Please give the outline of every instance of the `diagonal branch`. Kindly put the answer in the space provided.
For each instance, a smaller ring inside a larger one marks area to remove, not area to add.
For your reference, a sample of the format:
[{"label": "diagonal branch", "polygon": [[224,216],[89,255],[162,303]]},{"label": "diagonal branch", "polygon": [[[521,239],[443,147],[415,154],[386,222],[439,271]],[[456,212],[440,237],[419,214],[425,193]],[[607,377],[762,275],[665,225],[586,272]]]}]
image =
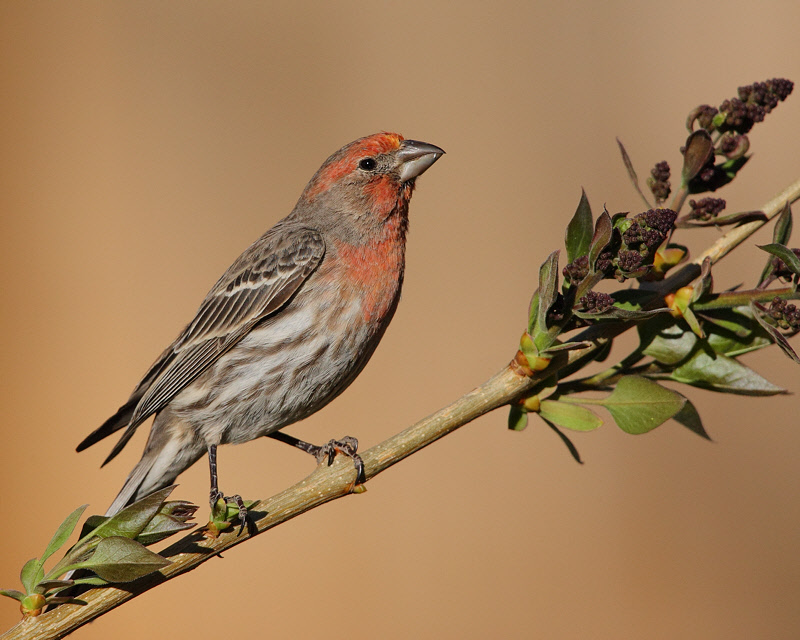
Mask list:
[{"label": "diagonal branch", "polygon": [[[162,552],[173,563],[161,571],[124,585],[93,589],[84,594],[85,605],[63,605],[38,617],[25,619],[2,636],[3,640],[61,638],[127,601],[175,577],[192,570],[220,553],[309,510],[352,493],[356,473],[350,460],[337,459],[333,465],[319,467],[307,478],[271,498],[256,503],[251,511],[257,530],[248,535],[236,536],[236,529],[213,540],[204,539],[198,532],[191,533]],[[367,481],[407,457],[480,416],[533,392],[542,380],[567,367],[572,368],[590,359],[610,340],[635,324],[628,322],[617,322],[591,333],[592,345],[557,354],[546,370],[528,375],[513,362],[484,383],[451,404],[361,454],[364,462]],[[674,290],[689,283],[699,275],[699,265],[707,255],[715,263],[765,223],[757,220],[730,230],[696,260],[680,270],[658,287],[658,291]],[[769,219],[778,214],[785,203],[800,200],[800,179],[764,205],[763,210]],[[585,340],[588,336],[582,335],[575,340]]]}]

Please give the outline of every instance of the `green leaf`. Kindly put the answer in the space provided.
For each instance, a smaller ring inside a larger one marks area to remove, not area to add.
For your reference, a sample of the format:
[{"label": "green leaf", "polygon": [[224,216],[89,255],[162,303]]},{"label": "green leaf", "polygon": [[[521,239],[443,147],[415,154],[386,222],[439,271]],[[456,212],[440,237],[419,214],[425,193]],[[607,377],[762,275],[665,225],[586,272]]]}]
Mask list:
[{"label": "green leaf", "polygon": [[159,513],[155,515],[142,532],[136,537],[136,541],[146,546],[156,543],[174,534],[195,527],[194,523],[189,523],[183,522],[171,516]]},{"label": "green leaf", "polygon": [[796,363],[800,364],[800,358],[791,346],[788,341],[778,328],[768,323],[761,315],[756,307],[755,303],[751,301],[750,306],[754,316],[759,324],[769,335],[774,342],[780,347],[784,354]]},{"label": "green leaf", "polygon": [[673,371],[670,376],[673,380],[691,385],[716,391],[746,395],[765,396],[786,393],[783,389],[771,383],[749,368],[732,358],[717,354],[712,355],[701,349],[695,352],[692,357]]},{"label": "green leaf", "polygon": [[682,172],[682,180],[683,184],[687,184],[698,175],[712,157],[714,152],[714,146],[711,137],[708,132],[703,129],[700,129],[690,134],[686,142],[684,154],[684,162]]},{"label": "green leaf", "polygon": [[41,593],[46,593],[50,591],[56,592],[75,585],[73,580],[46,580],[41,582],[37,586],[37,590]]},{"label": "green leaf", "polygon": [[676,223],[676,227],[680,228],[703,227],[719,227],[753,221],[767,221],[766,215],[760,211],[747,211],[745,212],[733,213],[715,217],[708,220],[689,220],[683,219],[680,223]]},{"label": "green leaf", "polygon": [[[773,244],[788,245],[791,236],[793,224],[790,203],[787,201],[777,219],[773,231]],[[773,270],[773,263],[771,259],[768,259],[758,283],[760,285],[769,277]]]},{"label": "green leaf", "polygon": [[761,328],[748,307],[738,307],[733,309],[716,310],[710,313],[704,312],[703,315],[706,320],[707,344],[716,353],[732,357],[744,354],[771,345],[773,342],[766,331]]},{"label": "green leaf", "polygon": [[523,431],[527,426],[528,415],[517,405],[511,405],[510,407],[508,421],[508,429],[516,431]]},{"label": "green leaf", "polygon": [[613,228],[611,218],[605,210],[598,218],[596,222],[589,252],[589,269],[595,271],[595,263],[605,247],[608,245],[612,238]]},{"label": "green leaf", "polygon": [[74,584],[78,585],[101,586],[109,583],[108,581],[96,576],[89,576],[91,577],[81,578],[74,580]]},{"label": "green leaf", "polygon": [[791,237],[793,225],[790,203],[787,201],[777,219],[773,232],[773,243],[787,245]]},{"label": "green leaf", "polygon": [[560,343],[549,346],[541,355],[544,356],[550,356],[555,353],[563,351],[569,351],[587,348],[593,345],[595,343],[588,341],[569,341],[571,342]]},{"label": "green leaf", "polygon": [[0,595],[15,599],[16,600],[21,602],[26,596],[26,594],[14,589],[4,590],[6,589],[0,589]]},{"label": "green leaf", "polygon": [[652,430],[677,414],[684,405],[684,398],[679,394],[645,378],[637,376],[625,376],[620,379],[612,393],[604,399],[591,402],[604,406],[611,414],[618,426],[624,431],[631,434],[642,434]]},{"label": "green leaf", "polygon": [[706,257],[701,266],[701,273],[694,286],[691,301],[693,303],[700,300],[704,296],[707,294],[711,294],[713,289],[713,278],[711,272],[711,261],[710,257]]},{"label": "green leaf", "polygon": [[699,413],[690,400],[684,397],[685,402],[681,410],[673,416],[673,419],[696,434],[710,441],[711,439],[705,430]]},{"label": "green leaf", "polygon": [[603,422],[599,417],[587,408],[574,404],[554,400],[544,400],[541,402],[539,415],[546,420],[560,427],[580,431],[591,431],[601,426]]},{"label": "green leaf", "polygon": [[36,558],[33,558],[25,563],[20,573],[20,580],[27,593],[30,594],[34,593],[36,585],[43,579],[44,575],[42,563]]},{"label": "green leaf", "polygon": [[536,346],[539,351],[546,349],[552,342],[554,338],[548,334],[547,313],[556,301],[558,293],[558,259],[559,251],[555,251],[550,254],[545,262],[541,265],[539,275],[539,304],[536,325],[533,339]]},{"label": "green leaf", "polygon": [[534,292],[530,302],[528,314],[529,314],[527,333],[531,334],[535,332],[539,308],[539,295],[538,290]]},{"label": "green leaf", "polygon": [[670,316],[664,316],[639,325],[638,329],[642,350],[644,354],[665,365],[674,365],[688,357],[695,347],[698,341],[697,336],[690,330],[686,330],[683,325]]},{"label": "green leaf", "polygon": [[554,251],[548,257],[545,262],[541,265],[539,273],[539,296],[540,300],[537,319],[537,331],[542,332],[547,331],[546,315],[550,308],[555,302],[557,297],[558,281],[558,251]]},{"label": "green leaf", "polygon": [[88,505],[85,504],[73,511],[60,525],[50,541],[41,559],[41,565],[63,545],[71,535],[81,515]]},{"label": "green leaf", "polygon": [[573,458],[580,464],[584,464],[577,449],[568,437],[555,425],[546,419],[542,418],[545,423],[556,433],[568,449]]},{"label": "green leaf", "polygon": [[593,233],[593,221],[591,209],[584,189],[582,195],[578,206],[566,229],[565,242],[568,263],[573,262],[577,258],[588,254]]},{"label": "green leaf", "polygon": [[784,262],[789,270],[796,275],[800,275],[800,258],[790,249],[784,245],[775,243],[773,243],[766,245],[758,245],[759,248],[777,257]]},{"label": "green leaf", "polygon": [[155,492],[133,503],[105,521],[88,535],[104,538],[121,536],[128,538],[135,538],[147,525],[161,507],[164,501],[174,489],[174,485]]},{"label": "green leaf", "polygon": [[139,543],[126,537],[114,536],[102,539],[90,559],[77,565],[73,565],[70,569],[82,568],[91,570],[104,580],[111,582],[129,582],[167,566],[171,563],[164,558],[150,551]]},{"label": "green leaf", "polygon": [[708,310],[701,310],[700,312],[707,321],[742,338],[747,337],[753,330],[758,330],[758,326],[753,318],[749,307],[745,306],[739,306],[739,307]]},{"label": "green leaf", "polygon": [[636,320],[648,318],[671,310],[667,308],[648,310],[631,310],[619,307],[615,304],[607,310],[599,312],[589,312],[573,310],[574,315],[583,319],[604,320],[608,319],[617,320]]}]

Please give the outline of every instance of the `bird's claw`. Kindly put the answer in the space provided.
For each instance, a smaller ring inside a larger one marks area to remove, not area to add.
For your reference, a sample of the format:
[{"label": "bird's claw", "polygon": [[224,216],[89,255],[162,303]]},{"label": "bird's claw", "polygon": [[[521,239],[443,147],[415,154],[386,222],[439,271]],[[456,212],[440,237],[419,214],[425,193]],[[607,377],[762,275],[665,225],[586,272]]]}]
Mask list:
[{"label": "bird's claw", "polygon": [[324,445],[316,447],[313,453],[319,465],[327,459],[328,466],[332,465],[336,455],[341,454],[346,456],[352,459],[357,473],[355,484],[357,485],[364,484],[366,481],[364,464],[362,458],[357,454],[358,442],[356,438],[349,436],[345,436],[340,440],[332,439]]}]

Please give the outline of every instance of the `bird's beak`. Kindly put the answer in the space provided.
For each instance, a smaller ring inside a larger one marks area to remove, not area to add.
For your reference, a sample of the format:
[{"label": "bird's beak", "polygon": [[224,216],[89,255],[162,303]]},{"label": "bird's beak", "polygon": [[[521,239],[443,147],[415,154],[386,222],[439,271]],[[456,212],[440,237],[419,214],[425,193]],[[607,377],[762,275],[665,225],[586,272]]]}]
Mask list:
[{"label": "bird's beak", "polygon": [[445,153],[442,149],[434,145],[418,141],[410,140],[403,140],[396,154],[398,165],[398,169],[400,177],[400,181],[404,183],[420,175]]}]

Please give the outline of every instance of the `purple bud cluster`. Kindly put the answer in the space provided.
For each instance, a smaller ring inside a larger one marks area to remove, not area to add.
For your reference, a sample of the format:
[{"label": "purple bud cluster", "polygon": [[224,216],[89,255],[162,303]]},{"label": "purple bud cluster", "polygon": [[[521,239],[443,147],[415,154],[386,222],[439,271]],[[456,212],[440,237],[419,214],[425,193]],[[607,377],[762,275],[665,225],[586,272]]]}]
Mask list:
[{"label": "purple bud cluster", "polygon": [[689,219],[707,221],[715,217],[725,209],[726,205],[726,201],[720,198],[706,197],[697,201],[693,200],[688,201],[691,209],[690,213],[686,217]]},{"label": "purple bud cluster", "polygon": [[771,303],[767,313],[776,323],[779,327],[792,333],[797,333],[800,329],[800,309],[784,300],[776,296]]},{"label": "purple bud cluster", "polygon": [[670,179],[670,169],[669,165],[665,160],[656,164],[651,171],[651,175],[648,179],[648,185],[657,202],[663,202],[669,197],[671,190]]},{"label": "purple bud cluster", "polygon": [[591,291],[579,299],[579,301],[584,311],[592,313],[600,313],[609,309],[613,306],[614,300],[609,294]]}]

